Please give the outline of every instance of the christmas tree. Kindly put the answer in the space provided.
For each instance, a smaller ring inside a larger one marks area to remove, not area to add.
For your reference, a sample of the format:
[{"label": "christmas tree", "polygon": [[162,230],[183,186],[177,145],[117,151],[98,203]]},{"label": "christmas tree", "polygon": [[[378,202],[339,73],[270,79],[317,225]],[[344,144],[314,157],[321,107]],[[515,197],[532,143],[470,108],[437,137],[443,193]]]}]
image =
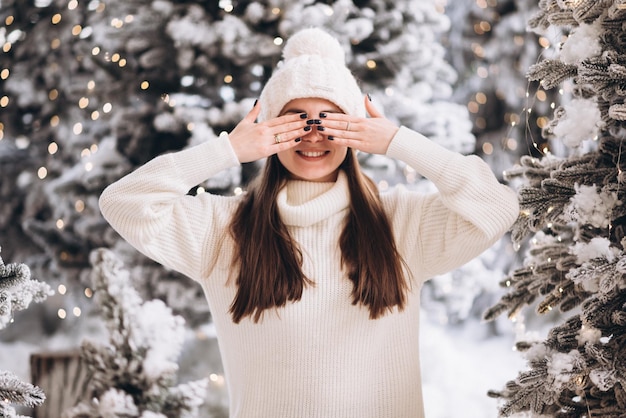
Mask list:
[{"label": "christmas tree", "polygon": [[93,288],[109,333],[108,344],[84,340],[81,350],[83,359],[91,373],[87,389],[87,399],[63,414],[67,418],[95,418],[105,416],[122,416],[148,418],[190,418],[199,416],[199,408],[205,401],[208,379],[176,385],[177,360],[183,345],[185,333],[183,317],[173,315],[161,300],[143,302],[135,289],[131,286],[129,274],[111,251],[102,249],[93,251]]},{"label": "christmas tree", "polygon": [[626,228],[626,217],[623,169],[626,165],[622,157],[625,114],[623,82],[626,71],[626,46],[623,26],[626,21],[626,4],[621,1],[572,0],[568,1],[541,0],[539,12],[529,21],[529,26],[541,34],[553,27],[569,33],[553,58],[547,58],[529,68],[529,79],[540,81],[544,89],[565,88],[571,91],[571,99],[555,110],[553,119],[543,130],[544,137],[567,146],[569,150],[563,157],[548,153],[540,158],[524,157],[521,165],[507,173],[511,178],[523,177],[525,183],[519,192],[522,213],[513,228],[513,240],[519,244],[530,237],[530,247],[524,263],[502,282],[510,291],[486,313],[486,319],[492,319],[506,311],[511,318],[519,317],[524,307],[534,305],[540,315],[557,309],[567,314],[566,319],[552,328],[544,340],[519,341],[517,348],[525,353],[529,366],[500,391],[494,391],[490,394],[505,401],[500,410],[501,416],[526,416],[577,417],[623,417],[626,410]]},{"label": "christmas tree", "polygon": [[[31,279],[30,270],[25,264],[11,264],[5,265],[0,257],[0,329],[4,328],[12,321],[13,312],[27,309],[31,302],[39,303],[43,301],[52,293],[50,288],[46,283]],[[23,382],[14,374],[8,371],[0,371],[0,417],[14,418],[20,418],[12,404],[28,407],[32,407],[42,404],[45,399],[45,395],[41,389],[28,383]]]}]

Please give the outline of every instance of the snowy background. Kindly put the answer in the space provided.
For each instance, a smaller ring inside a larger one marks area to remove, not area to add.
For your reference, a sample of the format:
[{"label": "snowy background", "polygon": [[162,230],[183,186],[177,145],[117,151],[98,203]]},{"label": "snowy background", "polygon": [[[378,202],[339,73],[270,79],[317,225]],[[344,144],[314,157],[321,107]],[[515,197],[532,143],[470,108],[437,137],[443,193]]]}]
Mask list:
[{"label": "snowy background", "polygon": [[[78,349],[83,341],[105,342],[117,335],[109,360],[95,344],[89,359],[123,363],[132,368],[158,358],[158,371],[186,382],[207,382],[205,416],[225,417],[227,402],[220,361],[204,296],[196,284],[151,262],[124,243],[101,218],[96,200],[104,187],[158,154],[192,146],[229,130],[247,113],[279,58],[283,40],[301,26],[321,26],[334,33],[346,49],[349,65],[367,92],[390,119],[410,127],[450,149],[483,157],[501,180],[522,191],[523,214],[511,235],[459,270],[434,279],[424,287],[420,331],[425,403],[427,418],[496,417],[501,403],[486,395],[489,390],[499,391],[528,366],[524,355],[513,348],[520,342],[536,342],[546,361],[566,358],[561,366],[538,370],[544,382],[561,382],[553,387],[522,387],[512,412],[527,411],[533,399],[551,414],[550,403],[561,395],[579,411],[588,410],[574,395],[582,394],[619,410],[623,392],[609,366],[592,374],[586,366],[600,364],[605,357],[626,368],[614,345],[623,329],[621,311],[608,319],[592,316],[600,300],[621,306],[625,284],[621,273],[626,217],[618,202],[623,201],[620,121],[626,120],[620,81],[625,71],[617,62],[626,62],[620,29],[626,13],[621,1],[446,0],[299,0],[243,1],[93,0],[0,0],[0,255],[5,263],[25,263],[35,279],[47,283],[55,292],[43,301],[20,307],[16,302],[31,297],[13,286],[12,277],[0,275],[0,316],[14,319],[0,333],[0,370],[10,370],[22,381],[31,382],[30,356]],[[94,253],[106,247],[121,260],[137,293],[130,305],[124,305],[111,290],[105,302],[94,299],[94,271],[117,271],[108,264],[94,265]],[[398,183],[427,192],[432,186],[402,164],[380,156],[361,155],[363,166],[383,191]],[[258,170],[258,165],[247,164],[200,185],[189,193],[239,194]],[[137,312],[150,312],[167,322],[177,350],[158,349],[162,341],[148,337],[155,322]],[[100,369],[103,385],[96,391],[102,400],[132,404],[121,391],[105,392],[115,377]],[[131,316],[145,339],[130,342],[113,312]],[[579,336],[576,322],[548,337],[548,330],[582,311],[589,328]],[[152,357],[136,357],[127,350],[135,343],[145,347]],[[607,277],[593,277],[594,265],[616,273]],[[540,342],[566,331],[571,333],[544,346]],[[567,357],[575,349],[594,358]],[[567,80],[576,74],[585,80],[577,86]],[[598,376],[604,378],[600,395],[595,386]],[[494,321],[482,320],[488,309]]]}]

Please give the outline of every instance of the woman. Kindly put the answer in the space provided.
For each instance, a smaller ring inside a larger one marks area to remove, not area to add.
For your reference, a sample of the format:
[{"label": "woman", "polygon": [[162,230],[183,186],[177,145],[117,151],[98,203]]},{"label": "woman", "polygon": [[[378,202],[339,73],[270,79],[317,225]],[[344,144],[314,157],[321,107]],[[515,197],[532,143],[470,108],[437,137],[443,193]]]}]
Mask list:
[{"label": "woman", "polygon": [[[231,417],[293,418],[320,417],[343,418],[423,417],[418,341],[420,287],[426,279],[458,267],[480,254],[506,232],[519,213],[514,191],[498,183],[487,165],[476,156],[464,156],[444,149],[406,127],[397,127],[382,115],[362,93],[344,61],[344,52],[336,40],[319,29],[304,29],[293,36],[285,46],[282,64],[269,79],[252,111],[228,134],[186,150],[160,156],[108,187],[99,199],[103,215],[122,236],[145,255],[200,282],[205,292],[216,327],[228,387]],[[437,185],[437,194],[423,195],[400,188],[379,196],[374,184],[360,171],[354,150],[385,155],[402,160]],[[267,157],[263,173],[245,194],[239,196],[187,195],[189,189],[224,169]]]}]

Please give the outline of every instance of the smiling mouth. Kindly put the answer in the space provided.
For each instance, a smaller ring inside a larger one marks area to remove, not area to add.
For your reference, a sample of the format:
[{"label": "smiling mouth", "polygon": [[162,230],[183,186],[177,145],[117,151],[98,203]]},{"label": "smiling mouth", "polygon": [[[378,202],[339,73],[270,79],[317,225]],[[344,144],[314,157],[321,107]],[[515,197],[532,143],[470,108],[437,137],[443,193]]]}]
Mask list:
[{"label": "smiling mouth", "polygon": [[316,158],[321,157],[327,154],[330,151],[297,151],[298,154],[304,157],[311,158]]}]

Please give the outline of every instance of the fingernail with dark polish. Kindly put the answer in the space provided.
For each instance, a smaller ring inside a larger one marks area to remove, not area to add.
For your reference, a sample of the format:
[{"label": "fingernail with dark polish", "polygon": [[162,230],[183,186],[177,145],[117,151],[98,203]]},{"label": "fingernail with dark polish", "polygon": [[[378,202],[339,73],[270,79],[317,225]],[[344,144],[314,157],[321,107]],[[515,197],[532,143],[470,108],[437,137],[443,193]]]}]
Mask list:
[{"label": "fingernail with dark polish", "polygon": [[308,114],[306,113],[301,113],[300,116],[301,119],[305,119],[308,118]]},{"label": "fingernail with dark polish", "polygon": [[329,135],[327,138],[327,139],[332,141],[333,139],[334,141],[334,137]]},{"label": "fingernail with dark polish", "polygon": [[314,119],[311,119],[306,121],[307,125],[311,125],[316,123]]},{"label": "fingernail with dark polish", "polygon": [[311,126],[306,126],[302,129],[304,129],[304,131],[310,131],[312,129]]},{"label": "fingernail with dark polish", "polygon": [[319,131],[323,131],[326,129],[322,126],[317,126],[317,130]]},{"label": "fingernail with dark polish", "polygon": [[296,143],[301,141],[301,138],[296,138],[294,142],[296,142]]},{"label": "fingernail with dark polish", "polygon": [[258,99],[255,99],[253,106],[253,108],[257,105],[258,101]]},{"label": "fingernail with dark polish", "polygon": [[320,112],[319,115],[320,118],[326,118],[327,116],[328,115],[324,112]]},{"label": "fingernail with dark polish", "polygon": [[368,93],[367,94],[367,98],[370,100],[368,101],[372,101],[371,95]]}]

